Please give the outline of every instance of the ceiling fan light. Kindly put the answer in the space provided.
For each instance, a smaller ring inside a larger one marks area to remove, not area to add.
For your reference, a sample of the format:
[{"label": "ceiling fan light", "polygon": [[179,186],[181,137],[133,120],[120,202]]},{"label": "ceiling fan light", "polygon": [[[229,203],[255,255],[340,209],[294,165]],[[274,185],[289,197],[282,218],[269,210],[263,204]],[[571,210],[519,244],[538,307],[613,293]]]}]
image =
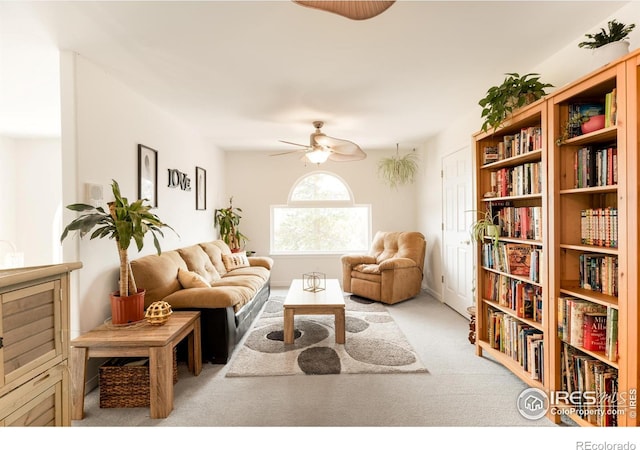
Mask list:
[{"label": "ceiling fan light", "polygon": [[310,152],[306,153],[306,157],[311,163],[320,164],[326,162],[330,154],[330,152],[318,149]]}]

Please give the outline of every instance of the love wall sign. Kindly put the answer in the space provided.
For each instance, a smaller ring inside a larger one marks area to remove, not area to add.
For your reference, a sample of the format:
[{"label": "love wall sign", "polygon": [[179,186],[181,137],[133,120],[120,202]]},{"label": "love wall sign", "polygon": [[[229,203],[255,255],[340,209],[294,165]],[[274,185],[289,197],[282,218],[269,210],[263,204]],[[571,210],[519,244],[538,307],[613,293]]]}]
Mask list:
[{"label": "love wall sign", "polygon": [[191,191],[191,179],[187,175],[187,174],[176,169],[168,169],[168,187],[173,188],[179,188],[184,191]]}]

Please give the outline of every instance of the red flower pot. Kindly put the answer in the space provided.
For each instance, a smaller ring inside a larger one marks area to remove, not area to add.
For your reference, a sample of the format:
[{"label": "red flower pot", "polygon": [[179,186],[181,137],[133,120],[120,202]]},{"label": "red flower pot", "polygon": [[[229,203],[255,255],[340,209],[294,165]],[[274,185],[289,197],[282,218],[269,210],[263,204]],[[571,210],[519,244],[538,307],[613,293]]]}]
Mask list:
[{"label": "red flower pot", "polygon": [[145,290],[141,289],[138,289],[137,293],[126,296],[120,296],[118,291],[111,293],[112,325],[125,325],[138,322],[144,320],[144,304]]}]

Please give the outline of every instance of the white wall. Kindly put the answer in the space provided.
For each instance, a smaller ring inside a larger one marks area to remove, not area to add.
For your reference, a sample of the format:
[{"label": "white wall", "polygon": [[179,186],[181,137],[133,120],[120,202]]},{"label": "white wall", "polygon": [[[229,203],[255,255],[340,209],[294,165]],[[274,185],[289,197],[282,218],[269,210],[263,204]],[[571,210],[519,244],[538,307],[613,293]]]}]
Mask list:
[{"label": "white wall", "polygon": [[[476,110],[463,113],[439,134],[426,142],[421,150],[425,163],[423,176],[420,180],[416,207],[419,212],[417,219],[417,226],[427,237],[429,243],[427,251],[425,279],[426,289],[439,299],[442,291],[441,278],[444,272],[442,265],[442,237],[441,224],[442,198],[442,184],[433,180],[440,180],[441,161],[443,157],[464,147],[469,147],[471,159],[473,150],[471,146],[473,134],[480,129],[482,122],[480,117],[481,111],[479,105]],[[541,63],[532,62],[531,67],[513,67],[512,71],[520,73],[540,72],[542,81],[552,83],[555,87],[546,91],[550,93],[596,69],[593,65],[590,50],[580,48],[576,45],[584,39],[584,35],[579,35],[575,40]],[[640,27],[640,2],[630,2],[629,4],[584,33],[592,33],[598,31],[600,27],[606,28],[607,21],[614,18],[623,23],[635,23]],[[630,50],[632,51],[640,46],[640,30],[636,29],[630,35]],[[497,77],[495,84],[501,83],[505,75],[501,74]],[[486,90],[476,94],[479,101],[486,94]]]},{"label": "white wall", "polygon": [[[244,211],[240,230],[251,239],[245,248],[256,251],[258,255],[269,255],[270,235],[270,205],[286,204],[290,190],[298,179],[304,175],[317,170],[332,172],[349,184],[357,204],[370,204],[372,209],[372,234],[379,230],[388,231],[400,231],[415,230],[417,213],[413,203],[417,192],[417,184],[392,189],[382,183],[377,174],[377,164],[380,158],[395,155],[394,148],[386,152],[368,152],[366,160],[351,162],[327,162],[319,166],[301,162],[297,154],[273,156],[263,152],[226,152],[226,169],[227,175],[226,192],[234,197],[233,204]],[[273,256],[275,263],[272,278],[272,286],[288,286],[293,278],[300,278],[304,272],[317,271],[325,273],[328,278],[341,278],[340,255],[326,256]],[[228,198],[221,206],[227,206]]]},{"label": "white wall", "polygon": [[[10,241],[14,245],[16,245],[17,237],[17,224],[13,213],[16,209],[17,197],[17,178],[16,174],[17,168],[16,145],[14,139],[0,136],[0,212],[0,240]],[[11,251],[11,246],[5,243],[0,243],[0,268],[4,263],[4,257],[7,252]]]},{"label": "white wall", "polygon": [[[61,58],[63,125],[63,164],[64,184],[63,205],[85,201],[85,182],[104,185],[105,201],[112,200],[111,179],[118,181],[122,194],[133,200],[137,198],[138,170],[137,166],[138,144],[143,144],[158,151],[158,208],[153,212],[175,229],[179,237],[167,229],[160,245],[165,251],[216,238],[213,223],[213,207],[224,200],[224,155],[214,147],[206,143],[183,122],[145,99],[95,64],[80,55],[64,52]],[[72,297],[72,336],[88,331],[110,316],[109,293],[117,289],[118,257],[114,241],[81,239],[73,235],[64,242],[64,261],[80,260],[84,265],[76,274],[77,295]],[[195,211],[195,166],[207,169],[207,211]],[[191,176],[193,189],[190,193],[167,187],[167,169],[177,169]],[[132,245],[130,249],[130,259],[155,252],[150,234],[141,253]],[[75,214],[65,209],[64,225],[73,219]]]},{"label": "white wall", "polygon": [[[49,264],[60,261],[58,240],[60,235],[61,176],[60,147],[60,140],[56,138],[46,139],[34,139],[1,137],[0,142],[0,212],[0,240],[9,240],[15,245],[17,252],[24,254],[24,266],[31,266]],[[0,244],[0,267],[4,262],[5,254],[11,250],[7,244]]]}]

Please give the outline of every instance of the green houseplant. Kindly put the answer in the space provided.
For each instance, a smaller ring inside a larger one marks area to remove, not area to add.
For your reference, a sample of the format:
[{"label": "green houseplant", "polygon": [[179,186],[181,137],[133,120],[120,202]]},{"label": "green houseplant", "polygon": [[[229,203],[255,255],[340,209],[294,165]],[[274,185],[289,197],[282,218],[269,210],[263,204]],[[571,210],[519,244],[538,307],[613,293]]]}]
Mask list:
[{"label": "green houseplant", "polygon": [[120,325],[144,319],[144,290],[138,289],[131,268],[128,253],[132,241],[136,243],[138,251],[142,250],[144,243],[144,237],[149,231],[153,236],[153,242],[158,254],[162,253],[157,235],[164,236],[161,228],[165,227],[175,231],[150,211],[152,206],[145,203],[147,199],[140,199],[130,203],[127,198],[122,196],[117,182],[112,180],[112,190],[115,200],[108,203],[108,212],[103,208],[81,203],[70,204],[66,207],[71,210],[82,213],[65,227],[60,239],[61,243],[71,231],[78,231],[80,239],[93,230],[89,239],[102,238],[115,239],[120,262],[119,277],[119,290],[111,294],[112,306],[112,324]]},{"label": "green houseplant", "polygon": [[606,45],[610,43],[621,41],[628,39],[630,32],[635,28],[635,24],[626,25],[617,21],[615,18],[607,23],[607,29],[601,28],[598,33],[585,34],[586,40],[579,43],[577,47],[584,48],[595,49]]},{"label": "green houseplant", "polygon": [[500,85],[489,88],[485,96],[478,103],[482,108],[481,117],[484,121],[480,130],[487,131],[490,127],[496,129],[516,110],[543,97],[546,93],[545,89],[554,86],[551,84],[541,82],[539,74],[533,73],[521,75],[517,73],[507,73],[505,79]]},{"label": "green houseplant", "polygon": [[215,210],[214,221],[214,225],[218,227],[221,238],[230,248],[232,252],[239,252],[244,244],[248,239],[245,235],[240,232],[238,228],[240,222],[242,209],[232,206],[233,196],[229,198],[229,207]]},{"label": "green houseplant", "polygon": [[494,244],[499,244],[500,228],[497,215],[493,217],[488,210],[486,211],[472,211],[478,213],[479,218],[472,223],[470,229],[471,238],[476,242],[481,242],[486,238],[491,238]]},{"label": "green houseplant", "polygon": [[401,157],[399,155],[399,144],[397,144],[396,155],[381,159],[378,164],[378,173],[385,183],[394,188],[400,185],[412,183],[418,168],[418,155],[414,151]]}]

